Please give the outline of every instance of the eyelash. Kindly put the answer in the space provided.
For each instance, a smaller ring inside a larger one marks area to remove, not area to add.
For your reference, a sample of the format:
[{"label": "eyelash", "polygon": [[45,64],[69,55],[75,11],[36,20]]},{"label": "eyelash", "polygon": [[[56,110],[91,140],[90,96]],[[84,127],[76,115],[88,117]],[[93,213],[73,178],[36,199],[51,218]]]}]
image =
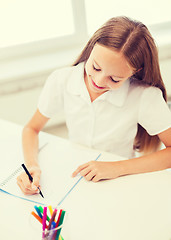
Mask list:
[{"label": "eyelash", "polygon": [[100,69],[95,68],[94,64],[93,67],[93,69],[96,71],[100,71]]},{"label": "eyelash", "polygon": [[119,83],[121,81],[117,81],[110,77],[111,80],[115,83]]},{"label": "eyelash", "polygon": [[[115,80],[111,77],[110,76],[110,80],[115,83],[117,83],[121,81],[117,81]],[[96,71],[100,71],[100,69],[95,68],[94,64],[93,67],[93,69]]]}]

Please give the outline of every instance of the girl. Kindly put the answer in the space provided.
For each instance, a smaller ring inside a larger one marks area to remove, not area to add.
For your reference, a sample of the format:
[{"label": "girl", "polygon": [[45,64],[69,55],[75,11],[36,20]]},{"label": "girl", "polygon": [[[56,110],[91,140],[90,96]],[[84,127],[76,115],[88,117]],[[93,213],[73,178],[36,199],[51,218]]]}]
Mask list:
[{"label": "girl", "polygon": [[[79,173],[88,180],[96,182],[102,179],[113,179],[123,175],[150,172],[166,169],[171,167],[171,113],[166,103],[166,91],[161,76],[159,65],[157,49],[153,39],[146,26],[140,22],[134,21],[126,17],[117,17],[109,20],[98,30],[93,35],[76,61],[73,66],[57,70],[51,74],[46,83],[39,100],[38,109],[30,121],[23,129],[23,145],[25,162],[34,180],[32,185],[24,172],[17,179],[18,185],[25,194],[33,194],[37,192],[37,187],[39,183],[41,172],[37,159],[38,145],[38,134],[50,118],[62,108],[64,109],[70,140],[87,146],[105,151],[109,151],[129,159],[128,161],[101,162],[91,161],[78,167],[73,174],[73,177]],[[136,158],[134,154],[136,150],[144,154]],[[159,151],[160,142],[162,141],[166,148]]]}]

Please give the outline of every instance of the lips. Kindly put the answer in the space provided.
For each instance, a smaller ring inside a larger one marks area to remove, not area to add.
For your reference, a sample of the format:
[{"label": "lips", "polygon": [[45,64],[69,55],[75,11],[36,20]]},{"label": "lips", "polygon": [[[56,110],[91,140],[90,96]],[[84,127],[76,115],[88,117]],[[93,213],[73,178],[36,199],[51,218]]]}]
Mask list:
[{"label": "lips", "polygon": [[105,89],[105,87],[101,87],[96,85],[94,81],[92,79],[91,77],[91,79],[92,83],[95,88],[100,89]]}]

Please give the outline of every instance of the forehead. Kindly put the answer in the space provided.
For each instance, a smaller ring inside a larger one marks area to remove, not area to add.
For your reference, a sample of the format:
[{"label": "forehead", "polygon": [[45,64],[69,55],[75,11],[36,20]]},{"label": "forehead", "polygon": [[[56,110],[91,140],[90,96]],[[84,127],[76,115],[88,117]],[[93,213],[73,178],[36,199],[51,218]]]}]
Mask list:
[{"label": "forehead", "polygon": [[103,71],[112,76],[122,76],[122,78],[126,78],[132,75],[133,73],[133,68],[129,66],[128,62],[127,61],[121,52],[116,51],[112,49],[96,43],[90,55],[90,59],[96,63],[98,64],[98,65]]}]

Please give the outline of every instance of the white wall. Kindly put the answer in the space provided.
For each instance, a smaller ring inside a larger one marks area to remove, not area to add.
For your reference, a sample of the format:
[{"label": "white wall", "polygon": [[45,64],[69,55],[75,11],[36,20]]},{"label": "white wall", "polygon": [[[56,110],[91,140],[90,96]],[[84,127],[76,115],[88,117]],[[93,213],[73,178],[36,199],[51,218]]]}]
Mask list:
[{"label": "white wall", "polygon": [[[0,118],[14,122],[21,125],[25,125],[29,120],[32,116],[36,110],[39,96],[42,90],[43,85],[48,76],[49,75],[45,74],[35,78],[34,77],[35,85],[36,86],[32,85],[31,87],[26,87],[22,89],[20,85],[18,83],[18,88],[14,89],[15,82],[12,83],[13,86],[8,86],[11,87],[11,93],[5,94],[5,93],[0,95]],[[56,117],[48,122],[48,123],[45,129],[51,127],[56,124],[59,124],[64,122],[64,114],[61,112],[58,117]],[[41,79],[41,83],[40,84],[36,84],[37,83],[39,79]],[[33,81],[33,79],[29,79],[27,80]],[[9,85],[11,84],[6,84]]]}]

